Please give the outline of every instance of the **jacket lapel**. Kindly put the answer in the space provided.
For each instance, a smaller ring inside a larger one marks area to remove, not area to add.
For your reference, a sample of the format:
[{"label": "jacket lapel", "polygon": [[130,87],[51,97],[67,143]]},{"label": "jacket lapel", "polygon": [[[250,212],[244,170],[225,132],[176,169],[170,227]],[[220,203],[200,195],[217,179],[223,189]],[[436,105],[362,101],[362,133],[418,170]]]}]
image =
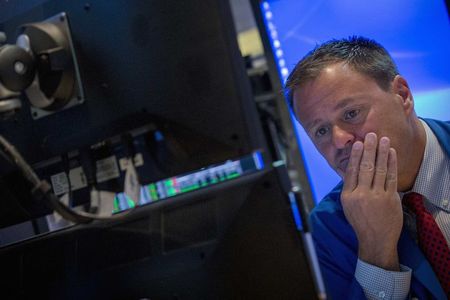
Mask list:
[{"label": "jacket lapel", "polygon": [[411,268],[413,273],[413,277],[418,281],[437,299],[446,299],[446,296],[432,268],[421,251],[418,246],[413,240],[408,233],[406,229],[404,229],[401,234],[398,246],[398,250],[401,264],[407,266]]}]

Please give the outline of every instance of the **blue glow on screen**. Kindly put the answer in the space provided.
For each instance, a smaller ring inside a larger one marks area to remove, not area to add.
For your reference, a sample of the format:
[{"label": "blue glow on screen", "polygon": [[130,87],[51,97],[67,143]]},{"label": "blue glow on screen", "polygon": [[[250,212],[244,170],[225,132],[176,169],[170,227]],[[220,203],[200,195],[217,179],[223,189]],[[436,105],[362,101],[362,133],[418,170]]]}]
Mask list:
[{"label": "blue glow on screen", "polygon": [[[274,55],[278,64],[280,77],[284,84],[288,74],[303,56],[317,45],[333,38],[340,38],[359,35],[374,39],[382,44],[391,54],[398,66],[400,73],[407,79],[414,96],[416,112],[419,116],[444,120],[450,120],[450,27],[449,18],[444,0],[393,0],[362,1],[356,0],[269,0],[261,3],[261,9]],[[296,123],[295,125],[315,201],[320,201],[340,180],[317,151],[300,125]]]}]

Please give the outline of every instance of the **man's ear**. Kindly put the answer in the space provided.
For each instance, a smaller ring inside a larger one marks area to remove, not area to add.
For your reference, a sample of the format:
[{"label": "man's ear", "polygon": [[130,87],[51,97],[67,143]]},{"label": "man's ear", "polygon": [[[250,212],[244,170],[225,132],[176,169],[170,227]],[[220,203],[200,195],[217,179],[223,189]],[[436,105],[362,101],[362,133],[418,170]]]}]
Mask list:
[{"label": "man's ear", "polygon": [[414,109],[414,103],[413,96],[410,89],[408,84],[405,78],[404,78],[400,75],[396,75],[393,81],[393,85],[392,86],[394,94],[401,100],[401,103],[405,111],[409,116]]}]

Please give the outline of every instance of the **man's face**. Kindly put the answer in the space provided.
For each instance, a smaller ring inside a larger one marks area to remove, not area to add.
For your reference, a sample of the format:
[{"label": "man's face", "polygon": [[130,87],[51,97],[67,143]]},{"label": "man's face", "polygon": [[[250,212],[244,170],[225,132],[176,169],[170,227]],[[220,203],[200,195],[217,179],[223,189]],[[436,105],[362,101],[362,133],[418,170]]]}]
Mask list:
[{"label": "man's face", "polygon": [[355,71],[343,63],[338,63],[326,67],[317,78],[302,85],[293,92],[295,114],[319,151],[325,158],[333,169],[343,178],[353,143],[357,141],[363,141],[365,136],[369,132],[375,132],[378,138],[385,136],[390,138],[392,147],[397,151],[399,159],[399,176],[406,162],[402,160],[403,155],[407,153],[407,148],[411,145],[405,145],[403,138],[410,132],[409,116],[413,110],[412,99],[408,86],[405,80],[398,76],[393,80],[390,91],[385,91],[371,78]]}]

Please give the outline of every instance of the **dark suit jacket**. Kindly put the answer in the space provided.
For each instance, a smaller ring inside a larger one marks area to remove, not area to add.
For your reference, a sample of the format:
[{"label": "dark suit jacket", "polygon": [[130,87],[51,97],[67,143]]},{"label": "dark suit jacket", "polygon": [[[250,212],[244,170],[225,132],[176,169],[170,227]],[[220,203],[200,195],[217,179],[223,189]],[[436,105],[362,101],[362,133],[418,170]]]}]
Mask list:
[{"label": "dark suit jacket", "polygon": [[[311,228],[322,273],[326,284],[327,290],[332,299],[365,299],[364,292],[354,276],[357,260],[358,247],[356,235],[344,215],[340,200],[340,195],[342,188],[342,181],[315,207],[310,216]],[[412,271],[411,290],[419,299],[447,299],[430,265],[415,242],[410,236],[406,228],[403,228],[398,246],[399,259],[401,264],[410,267]],[[436,136],[450,158],[450,123],[428,119],[424,119]]]}]

